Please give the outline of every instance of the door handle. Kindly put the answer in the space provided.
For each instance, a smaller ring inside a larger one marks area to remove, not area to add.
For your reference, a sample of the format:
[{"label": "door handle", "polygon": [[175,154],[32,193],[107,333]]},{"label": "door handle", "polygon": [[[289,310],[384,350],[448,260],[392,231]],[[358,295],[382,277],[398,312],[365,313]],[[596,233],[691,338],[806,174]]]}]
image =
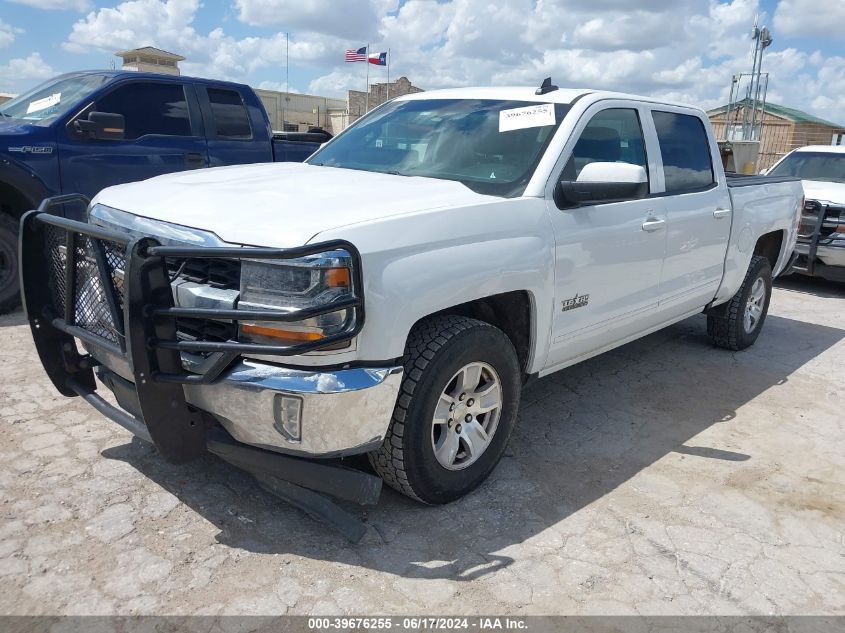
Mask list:
[{"label": "door handle", "polygon": [[651,232],[656,231],[662,229],[665,224],[665,219],[661,219],[652,217],[648,217],[642,225],[642,230],[647,232]]},{"label": "door handle", "polygon": [[189,152],[185,154],[185,163],[192,163],[197,164],[205,162],[205,157],[202,153],[196,152]]},{"label": "door handle", "polygon": [[723,218],[731,214],[731,209],[717,208],[713,213],[714,218],[719,219]]}]

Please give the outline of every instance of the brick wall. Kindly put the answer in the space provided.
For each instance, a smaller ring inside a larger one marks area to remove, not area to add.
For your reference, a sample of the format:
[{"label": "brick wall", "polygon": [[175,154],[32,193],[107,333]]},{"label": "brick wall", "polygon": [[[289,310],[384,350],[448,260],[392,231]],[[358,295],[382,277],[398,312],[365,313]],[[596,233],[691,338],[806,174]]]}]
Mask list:
[{"label": "brick wall", "polygon": [[371,110],[377,106],[394,97],[424,91],[420,88],[413,85],[408,78],[403,76],[392,82],[371,84],[369,88],[369,98],[364,91],[349,90],[347,98],[347,106],[350,123],[361,117],[365,112],[367,107]]}]

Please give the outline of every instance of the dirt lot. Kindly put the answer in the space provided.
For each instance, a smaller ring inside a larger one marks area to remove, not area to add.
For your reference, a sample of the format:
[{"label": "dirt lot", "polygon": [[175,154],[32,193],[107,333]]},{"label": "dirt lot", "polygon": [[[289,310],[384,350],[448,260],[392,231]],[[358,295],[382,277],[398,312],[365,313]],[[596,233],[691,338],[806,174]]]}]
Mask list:
[{"label": "dirt lot", "polygon": [[81,402],[58,397],[43,374],[21,313],[0,318],[0,614],[438,613],[845,614],[845,286],[791,278],[777,288],[763,333],[753,349],[733,354],[710,346],[701,316],[533,384],[525,391],[518,427],[507,455],[482,489],[449,507],[422,508],[387,489],[379,505],[365,512],[372,531],[355,547],[256,487],[250,477],[211,457],[186,467],[168,466],[147,446]]}]

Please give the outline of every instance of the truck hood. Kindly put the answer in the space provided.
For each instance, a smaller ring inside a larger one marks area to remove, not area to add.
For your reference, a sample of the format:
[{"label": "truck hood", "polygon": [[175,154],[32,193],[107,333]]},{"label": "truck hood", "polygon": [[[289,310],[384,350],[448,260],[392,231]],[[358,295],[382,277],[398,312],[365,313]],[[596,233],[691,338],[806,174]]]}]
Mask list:
[{"label": "truck hood", "polygon": [[802,180],[806,200],[817,200],[829,202],[833,204],[840,205],[845,204],[845,184],[841,183],[830,182],[810,180]]},{"label": "truck hood", "polygon": [[106,188],[93,201],[136,215],[213,232],[225,242],[268,247],[290,247],[304,244],[321,232],[347,225],[376,220],[396,215],[447,207],[498,201],[499,198],[477,194],[458,182],[416,177],[409,177],[297,163],[269,163],[205,169],[156,177],[145,181]]},{"label": "truck hood", "polygon": [[14,119],[0,116],[0,137],[10,136],[17,136],[29,134],[33,132],[33,126],[18,119]]}]

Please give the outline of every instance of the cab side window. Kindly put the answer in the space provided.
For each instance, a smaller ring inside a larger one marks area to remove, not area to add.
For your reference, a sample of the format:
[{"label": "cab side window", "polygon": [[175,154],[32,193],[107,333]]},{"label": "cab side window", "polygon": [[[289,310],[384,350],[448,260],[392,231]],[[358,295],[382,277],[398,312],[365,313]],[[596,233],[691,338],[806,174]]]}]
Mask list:
[{"label": "cab side window", "polygon": [[563,170],[561,180],[577,181],[580,173],[586,165],[595,162],[618,162],[641,166],[648,172],[645,144],[638,114],[635,109],[615,108],[601,111],[592,118],[583,131],[573,150],[572,155]]},{"label": "cab side window", "polygon": [[125,122],[125,140],[134,140],[146,135],[191,136],[191,127],[187,103],[183,86],[177,83],[136,82],[121,86],[97,100],[96,107],[97,111],[124,115]]},{"label": "cab side window", "polygon": [[715,182],[709,142],[703,123],[698,117],[675,113],[656,111],[652,112],[662,157],[666,188],[667,193],[680,193],[709,187]]},{"label": "cab side window", "polygon": [[236,91],[216,88],[208,88],[207,92],[211,108],[215,130],[215,136],[219,138],[242,139],[250,139],[252,134],[248,112],[244,105],[240,94]]}]

